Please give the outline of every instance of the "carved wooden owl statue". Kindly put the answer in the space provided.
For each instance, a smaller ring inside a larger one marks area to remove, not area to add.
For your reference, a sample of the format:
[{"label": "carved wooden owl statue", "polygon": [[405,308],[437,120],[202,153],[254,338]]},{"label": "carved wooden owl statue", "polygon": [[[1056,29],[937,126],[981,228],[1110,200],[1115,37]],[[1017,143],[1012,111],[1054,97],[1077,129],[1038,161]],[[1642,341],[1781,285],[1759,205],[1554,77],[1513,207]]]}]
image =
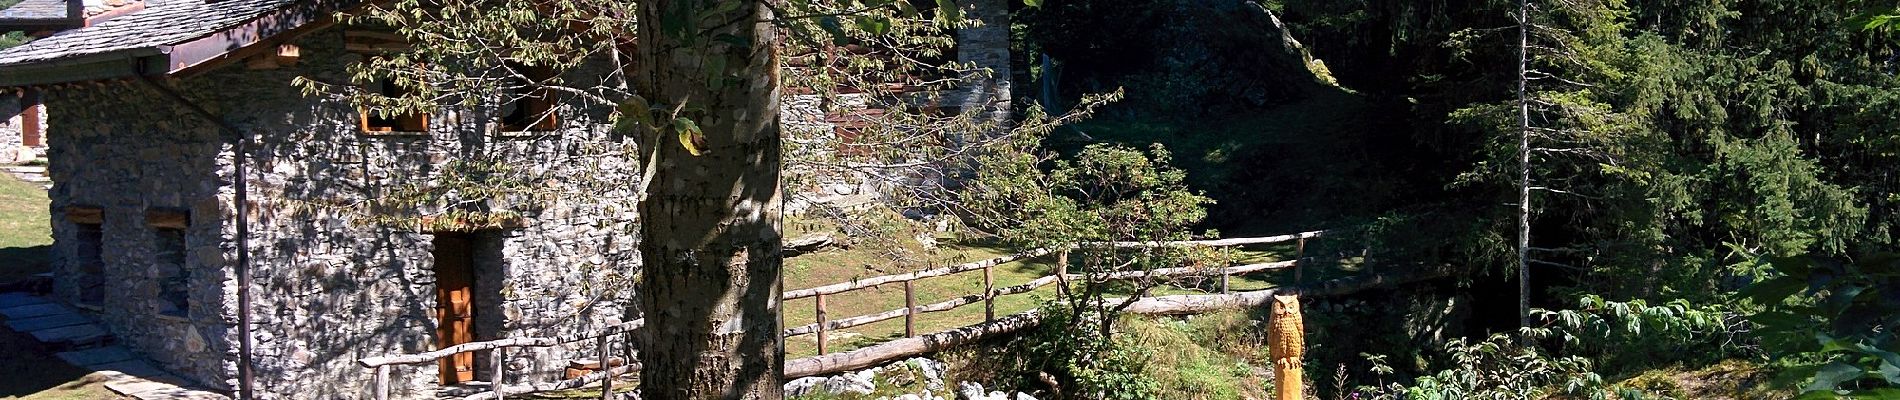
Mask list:
[{"label": "carved wooden owl statue", "polygon": [[1274,296],[1271,306],[1271,318],[1269,332],[1269,348],[1276,378],[1276,400],[1301,400],[1303,389],[1303,370],[1304,338],[1303,323],[1298,296]]}]

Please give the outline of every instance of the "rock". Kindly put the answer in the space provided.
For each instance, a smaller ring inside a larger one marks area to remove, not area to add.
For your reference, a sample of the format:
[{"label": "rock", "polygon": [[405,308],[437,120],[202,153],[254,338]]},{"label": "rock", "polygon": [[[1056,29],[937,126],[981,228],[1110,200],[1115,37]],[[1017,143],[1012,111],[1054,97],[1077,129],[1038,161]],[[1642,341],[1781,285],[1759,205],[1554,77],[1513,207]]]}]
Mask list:
[{"label": "rock", "polygon": [[982,385],[978,383],[965,381],[957,383],[957,392],[960,399],[969,400],[979,400],[985,397]]},{"label": "rock", "polygon": [[793,397],[813,394],[819,389],[821,389],[820,385],[825,383],[828,379],[821,377],[804,377],[785,383],[783,387],[786,397]]},{"label": "rock", "polygon": [[945,386],[943,381],[947,373],[947,364],[933,359],[921,357],[915,357],[905,361],[905,364],[911,365],[921,372],[925,379],[927,388],[932,391],[944,390]]},{"label": "rock", "polygon": [[1025,393],[1017,392],[1012,400],[1037,400],[1036,398]]},{"label": "rock", "polygon": [[985,397],[986,400],[1009,400],[1007,395],[1003,392],[999,391],[991,391],[988,396]]},{"label": "rock", "polygon": [[832,393],[846,393],[869,394],[875,391],[875,381],[876,373],[873,369],[852,373],[842,374],[826,379],[824,389]]},{"label": "rock", "polygon": [[905,394],[898,397],[897,400],[923,400],[923,397],[916,394]]}]

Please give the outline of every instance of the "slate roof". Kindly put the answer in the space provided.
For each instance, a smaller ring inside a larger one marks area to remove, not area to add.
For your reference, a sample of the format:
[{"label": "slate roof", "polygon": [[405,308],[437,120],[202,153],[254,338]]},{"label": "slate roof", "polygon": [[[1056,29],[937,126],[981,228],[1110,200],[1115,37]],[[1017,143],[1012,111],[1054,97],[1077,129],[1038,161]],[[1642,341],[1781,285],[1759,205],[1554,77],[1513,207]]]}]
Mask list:
[{"label": "slate roof", "polygon": [[91,26],[66,31],[0,52],[0,66],[40,62],[120,51],[174,45],[213,34],[244,23],[268,12],[286,7],[297,0],[222,0],[208,5],[201,0],[184,0],[153,6]]},{"label": "slate roof", "polygon": [[24,0],[12,6],[0,11],[0,19],[65,19],[69,17],[67,0]]}]

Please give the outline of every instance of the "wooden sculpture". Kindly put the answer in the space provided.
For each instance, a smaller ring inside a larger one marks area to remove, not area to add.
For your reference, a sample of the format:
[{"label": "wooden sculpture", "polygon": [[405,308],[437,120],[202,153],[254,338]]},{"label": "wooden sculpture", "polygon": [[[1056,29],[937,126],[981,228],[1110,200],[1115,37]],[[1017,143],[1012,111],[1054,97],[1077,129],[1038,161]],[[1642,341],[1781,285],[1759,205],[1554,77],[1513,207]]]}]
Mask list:
[{"label": "wooden sculpture", "polygon": [[1276,381],[1276,389],[1275,400],[1302,400],[1303,386],[1303,372],[1304,334],[1298,296],[1275,296],[1271,310],[1271,320],[1269,334],[1270,354]]}]

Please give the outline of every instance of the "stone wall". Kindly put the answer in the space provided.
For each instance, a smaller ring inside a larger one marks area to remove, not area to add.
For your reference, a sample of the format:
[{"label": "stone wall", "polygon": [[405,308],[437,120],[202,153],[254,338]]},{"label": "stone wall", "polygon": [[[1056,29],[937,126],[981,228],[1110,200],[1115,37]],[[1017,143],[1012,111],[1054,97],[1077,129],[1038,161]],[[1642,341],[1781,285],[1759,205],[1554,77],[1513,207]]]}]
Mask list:
[{"label": "stone wall", "polygon": [[20,158],[18,153],[23,145],[23,134],[24,116],[22,112],[22,97],[18,92],[9,91],[0,93],[0,163],[10,162]]},{"label": "stone wall", "polygon": [[[357,112],[340,99],[302,96],[290,83],[298,75],[326,82],[348,82],[343,66],[361,56],[342,51],[340,30],[325,30],[301,38],[302,64],[268,71],[229,67],[171,83],[184,95],[254,139],[254,146],[243,155],[249,165],[249,245],[256,382],[262,398],[368,398],[371,372],[353,363],[359,358],[435,349],[436,311],[433,234],[406,227],[370,223],[360,212],[367,203],[407,184],[428,181],[453,160],[478,160],[512,165],[541,190],[558,193],[554,202],[501,207],[523,212],[524,227],[476,231],[476,339],[580,336],[626,316],[621,304],[632,304],[629,280],[639,264],[630,202],[636,180],[630,145],[611,138],[604,123],[609,105],[564,105],[560,131],[503,135],[490,130],[492,106],[446,109],[431,116],[430,133],[365,136],[356,125]],[[154,90],[135,82],[63,91],[46,96],[54,126],[50,171],[56,183],[52,192],[60,297],[78,299],[78,226],[62,216],[67,205],[103,207],[107,291],[99,313],[118,339],[172,371],[206,385],[227,390],[236,386],[236,221],[233,134],[218,129]],[[185,317],[155,316],[164,303],[156,231],[144,223],[148,210],[188,209],[191,223],[185,232],[190,305]],[[592,340],[563,347],[508,352],[509,381],[555,378],[568,358],[593,358]],[[430,397],[436,387],[438,368],[432,364],[394,368],[395,396]]]},{"label": "stone wall", "polygon": [[964,77],[965,85],[960,103],[964,110],[981,109],[988,114],[991,121],[1006,122],[1010,120],[1012,95],[1011,89],[1009,0],[957,0],[958,4],[969,11],[966,17],[980,21],[980,25],[970,28],[962,29],[957,32],[957,53],[958,62],[970,64],[988,73],[977,73]]}]

